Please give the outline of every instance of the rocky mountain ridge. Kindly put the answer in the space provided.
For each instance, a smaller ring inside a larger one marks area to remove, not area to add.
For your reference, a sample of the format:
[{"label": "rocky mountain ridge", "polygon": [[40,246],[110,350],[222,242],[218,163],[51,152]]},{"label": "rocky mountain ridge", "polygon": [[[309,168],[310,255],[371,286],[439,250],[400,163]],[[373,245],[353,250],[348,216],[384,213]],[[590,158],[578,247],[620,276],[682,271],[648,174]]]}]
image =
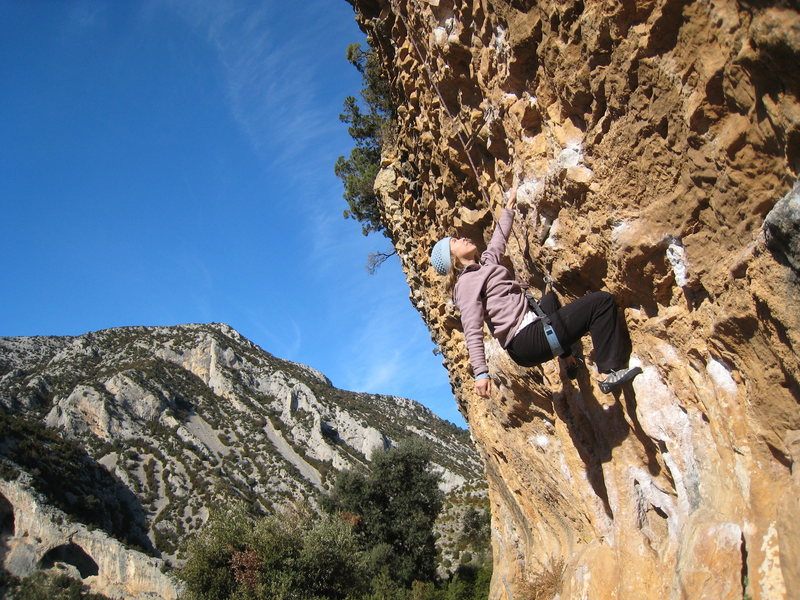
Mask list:
[{"label": "rocky mountain ridge", "polygon": [[[118,481],[91,495],[81,486],[83,497],[61,498],[62,507],[92,501],[102,506],[125,491],[131,523],[137,523],[147,536],[134,544],[174,565],[180,562],[182,541],[203,525],[214,507],[242,501],[255,512],[268,513],[287,502],[302,500],[316,507],[319,494],[330,489],[339,470],[365,467],[372,453],[413,437],[427,440],[433,450],[434,468],[442,474],[442,489],[461,497],[482,498],[481,464],[467,433],[415,402],[401,398],[348,392],[334,388],[324,375],[309,367],[277,358],[251,343],[225,324],[166,327],[135,327],[111,329],[68,338],[0,338],[0,403],[12,416],[45,425],[83,446],[89,456],[76,459],[101,465]],[[15,549],[7,555],[5,564],[15,566],[18,575],[41,562],[41,557],[52,549],[46,544],[21,543],[17,532],[11,539],[15,547],[28,547],[25,561]],[[32,469],[13,462],[26,435],[20,435],[0,449],[15,470]],[[103,583],[101,570],[96,588],[113,584]]]},{"label": "rocky mountain ridge", "polygon": [[[384,67],[398,113],[392,136],[384,140],[381,170],[375,182],[383,222],[403,265],[413,302],[441,350],[462,412],[485,460],[493,518],[494,567],[491,600],[530,597],[531,588],[551,583],[541,597],[602,600],[723,599],[784,599],[800,597],[797,514],[800,413],[800,275],[798,194],[791,191],[800,173],[800,15],[796,2],[713,0],[557,0],[349,0]],[[572,383],[553,362],[529,370],[518,367],[488,333],[484,345],[497,392],[488,400],[475,395],[458,313],[428,258],[435,241],[446,235],[468,236],[485,246],[515,174],[521,179],[517,216],[508,243],[509,266],[540,291],[549,275],[564,303],[600,288],[613,292],[625,314],[641,375],[622,393],[607,397],[597,387],[590,339],[580,349],[588,368]]]}]

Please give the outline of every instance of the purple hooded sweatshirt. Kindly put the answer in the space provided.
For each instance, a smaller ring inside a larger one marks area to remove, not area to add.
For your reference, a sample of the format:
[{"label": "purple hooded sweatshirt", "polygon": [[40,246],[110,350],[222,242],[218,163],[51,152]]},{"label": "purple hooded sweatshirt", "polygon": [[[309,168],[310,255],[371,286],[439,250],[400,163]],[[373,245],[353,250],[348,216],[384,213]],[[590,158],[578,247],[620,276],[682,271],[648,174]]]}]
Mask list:
[{"label": "purple hooded sweatshirt", "polygon": [[517,328],[528,309],[527,299],[511,271],[499,263],[505,250],[506,242],[511,230],[514,214],[512,210],[504,209],[487,249],[481,254],[479,264],[467,266],[458,279],[454,289],[454,300],[461,313],[461,320],[474,377],[488,372],[485,357],[483,339],[483,322],[486,321],[493,336],[506,348],[513,338]]}]

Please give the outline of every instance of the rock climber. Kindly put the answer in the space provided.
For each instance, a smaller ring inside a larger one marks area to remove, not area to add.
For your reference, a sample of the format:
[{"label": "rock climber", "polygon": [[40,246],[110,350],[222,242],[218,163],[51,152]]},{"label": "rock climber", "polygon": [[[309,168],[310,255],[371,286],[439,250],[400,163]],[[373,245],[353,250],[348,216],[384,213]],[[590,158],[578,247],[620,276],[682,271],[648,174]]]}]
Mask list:
[{"label": "rock climber", "polygon": [[447,277],[446,286],[461,314],[461,320],[474,378],[474,390],[480,396],[489,398],[492,388],[483,346],[483,321],[487,323],[490,331],[517,364],[528,367],[538,365],[556,356],[564,360],[569,378],[576,378],[578,362],[569,349],[587,332],[591,334],[598,371],[608,376],[598,384],[605,394],[630,381],[642,371],[639,367],[628,368],[631,346],[629,336],[619,319],[616,301],[612,294],[600,291],[592,293],[561,307],[555,294],[551,292],[544,295],[538,305],[525,291],[512,272],[500,263],[513,222],[518,183],[515,178],[506,203],[488,246],[480,255],[476,245],[468,238],[445,237],[436,243],[431,254],[432,265],[439,274]]}]

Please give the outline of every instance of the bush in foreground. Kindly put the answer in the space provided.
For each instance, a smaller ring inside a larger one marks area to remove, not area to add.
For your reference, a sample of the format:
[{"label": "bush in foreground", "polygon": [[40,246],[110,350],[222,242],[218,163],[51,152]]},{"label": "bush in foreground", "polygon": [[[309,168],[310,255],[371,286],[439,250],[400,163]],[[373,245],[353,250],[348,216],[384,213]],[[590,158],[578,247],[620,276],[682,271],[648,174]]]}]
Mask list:
[{"label": "bush in foreground", "polygon": [[371,577],[377,576],[383,568],[387,568],[395,582],[408,589],[414,581],[433,582],[436,578],[436,552],[433,526],[442,507],[442,495],[438,488],[440,476],[430,470],[430,449],[418,442],[409,441],[389,450],[374,453],[369,473],[343,471],[337,479],[333,494],[325,502],[326,509],[331,512],[355,517],[355,530],[362,548],[366,555]]},{"label": "bush in foreground", "polygon": [[461,565],[447,582],[437,580],[433,525],[442,505],[438,475],[431,471],[429,450],[418,443],[403,443],[399,447],[375,454],[367,473],[346,471],[340,474],[333,494],[323,502],[329,514],[319,517],[306,510],[294,508],[277,515],[255,519],[239,508],[213,517],[188,549],[188,561],[179,575],[186,584],[185,600],[486,600],[492,566]]},{"label": "bush in foreground", "polygon": [[38,571],[20,581],[7,576],[7,587],[2,597],[12,600],[111,600],[105,596],[98,594],[92,593],[78,580],[72,578],[65,574],[42,571]]},{"label": "bush in foreground", "polygon": [[363,568],[359,562],[360,556],[350,525],[336,518],[313,520],[306,511],[293,509],[266,518],[254,519],[238,508],[213,518],[201,534],[190,543],[189,558],[179,575],[186,585],[185,600],[260,600],[283,598],[340,600],[366,592],[366,583],[361,578]]}]

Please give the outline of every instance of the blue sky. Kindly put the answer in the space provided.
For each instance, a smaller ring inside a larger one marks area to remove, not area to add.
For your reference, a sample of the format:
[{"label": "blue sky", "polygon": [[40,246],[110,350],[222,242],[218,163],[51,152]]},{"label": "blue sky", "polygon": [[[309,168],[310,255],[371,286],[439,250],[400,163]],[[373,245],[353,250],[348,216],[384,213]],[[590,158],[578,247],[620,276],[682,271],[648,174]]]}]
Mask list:
[{"label": "blue sky", "polygon": [[360,75],[343,57],[348,43],[364,40],[346,0],[312,0],[300,3],[271,0],[73,0],[0,0],[0,133],[0,250],[4,272],[0,280],[0,336],[73,335],[115,326],[225,322],[273,354],[316,367],[343,389],[405,396],[421,401],[442,417],[462,425],[446,375],[423,322],[408,300],[408,289],[396,257],[371,277],[364,268],[368,252],[389,248],[381,235],[361,236],[359,223],[343,219],[342,185],[332,172],[335,159],[353,146],[339,117],[345,96],[358,94]]}]

